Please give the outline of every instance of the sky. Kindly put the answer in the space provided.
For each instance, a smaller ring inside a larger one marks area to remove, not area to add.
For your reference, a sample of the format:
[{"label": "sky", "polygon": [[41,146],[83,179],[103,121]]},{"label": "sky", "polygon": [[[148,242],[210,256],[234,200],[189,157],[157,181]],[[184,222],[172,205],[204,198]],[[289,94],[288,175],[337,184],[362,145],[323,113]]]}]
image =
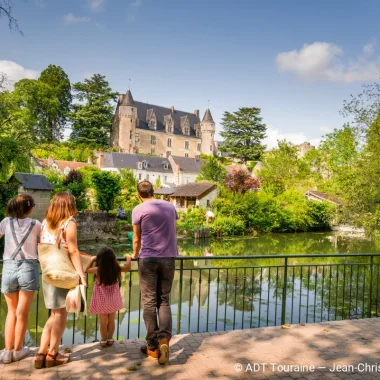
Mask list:
[{"label": "sky", "polygon": [[380,28],[378,20],[380,5],[379,0],[237,0],[233,1],[211,0],[13,0],[13,13],[25,36],[9,31],[4,19],[0,20],[0,72],[5,72],[13,82],[23,78],[37,78],[40,72],[50,64],[59,65],[66,71],[72,82],[82,81],[96,72],[105,75],[114,91],[125,93],[128,89],[130,79],[132,93],[135,100],[191,112],[198,108],[203,116],[208,103],[216,124],[217,139],[222,128],[220,122],[225,111],[233,112],[242,107],[258,107],[268,128],[266,142],[269,148],[274,147],[280,138],[297,144],[307,141],[317,145],[323,135],[349,121],[340,115],[344,100],[359,93],[364,84],[372,83],[380,78]]}]

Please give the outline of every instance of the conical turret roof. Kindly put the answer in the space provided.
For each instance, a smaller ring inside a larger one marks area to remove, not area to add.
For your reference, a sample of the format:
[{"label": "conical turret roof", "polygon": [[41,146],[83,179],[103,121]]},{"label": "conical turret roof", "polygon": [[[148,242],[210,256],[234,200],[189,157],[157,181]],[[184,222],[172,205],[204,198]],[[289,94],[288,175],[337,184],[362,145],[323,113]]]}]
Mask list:
[{"label": "conical turret roof", "polygon": [[205,113],[203,118],[202,122],[209,122],[214,123],[214,121],[209,108],[208,108]]},{"label": "conical turret roof", "polygon": [[120,105],[125,106],[135,106],[135,103],[132,95],[130,90],[128,90],[126,94],[127,95],[124,95],[120,104]]}]

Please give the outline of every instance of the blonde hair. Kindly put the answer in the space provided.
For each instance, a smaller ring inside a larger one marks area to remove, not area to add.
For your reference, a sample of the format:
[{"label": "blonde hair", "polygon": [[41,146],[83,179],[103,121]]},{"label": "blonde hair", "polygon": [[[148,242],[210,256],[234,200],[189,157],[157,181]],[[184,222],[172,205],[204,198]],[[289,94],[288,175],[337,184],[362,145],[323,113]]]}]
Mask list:
[{"label": "blonde hair", "polygon": [[60,223],[66,220],[71,217],[77,217],[77,210],[74,196],[68,192],[60,192],[55,195],[51,201],[46,213],[46,218],[47,226],[49,230],[54,231],[60,226]]}]

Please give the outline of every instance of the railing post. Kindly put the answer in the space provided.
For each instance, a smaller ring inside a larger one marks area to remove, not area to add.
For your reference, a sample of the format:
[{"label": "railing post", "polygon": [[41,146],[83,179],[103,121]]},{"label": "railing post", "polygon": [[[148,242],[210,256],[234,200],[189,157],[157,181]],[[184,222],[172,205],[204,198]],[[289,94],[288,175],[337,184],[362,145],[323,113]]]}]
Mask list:
[{"label": "railing post", "polygon": [[281,323],[283,326],[286,322],[286,302],[287,284],[288,264],[288,259],[289,258],[285,257],[284,276],[284,280],[282,294],[282,308],[281,319]]},{"label": "railing post", "polygon": [[369,293],[368,304],[367,317],[370,318],[372,317],[372,311],[371,313],[372,307],[372,294],[373,286],[372,288],[373,278],[373,257],[371,254],[370,261],[370,276]]},{"label": "railing post", "polygon": [[181,324],[182,302],[182,298],[183,278],[183,261],[181,258],[180,263],[179,283],[179,295],[178,306],[177,325],[177,334],[180,334]]}]

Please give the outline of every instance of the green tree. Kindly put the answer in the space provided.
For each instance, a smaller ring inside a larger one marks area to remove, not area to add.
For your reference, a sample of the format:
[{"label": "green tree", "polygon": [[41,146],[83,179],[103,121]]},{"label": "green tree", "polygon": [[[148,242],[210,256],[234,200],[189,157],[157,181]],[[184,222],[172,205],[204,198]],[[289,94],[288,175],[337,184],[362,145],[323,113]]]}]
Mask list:
[{"label": "green tree", "polygon": [[266,147],[262,144],[262,140],[266,137],[266,125],[262,121],[259,108],[253,108],[244,107],[233,113],[225,112],[221,123],[223,127],[223,131],[219,134],[224,138],[224,143],[220,150],[225,152],[229,152],[230,156],[238,159],[242,162],[253,161],[258,160]]},{"label": "green tree", "polygon": [[278,142],[278,148],[265,153],[262,160],[263,166],[258,174],[262,181],[262,187],[267,190],[271,190],[275,194],[279,194],[297,185],[299,185],[301,180],[307,179],[310,173],[310,169],[306,162],[298,158],[297,150],[296,146],[284,140]]},{"label": "green tree", "polygon": [[86,196],[87,190],[86,184],[83,177],[85,176],[80,172],[75,170],[71,170],[62,183],[64,187],[72,193],[75,198],[76,202],[77,208],[80,211],[87,209],[89,202]]},{"label": "green tree", "polygon": [[43,116],[40,127],[42,135],[46,141],[58,141],[63,137],[63,133],[69,113],[72,100],[71,87],[70,81],[65,71],[59,66],[53,65],[49,65],[46,69],[42,71],[38,81],[47,85],[52,89],[53,95],[59,102],[59,107],[53,110],[51,109],[46,109],[45,112],[41,112],[41,116]]},{"label": "green tree", "polygon": [[96,193],[96,198],[97,204],[99,209],[105,211],[109,211],[115,208],[115,202],[120,193],[121,185],[120,180],[120,176],[111,172],[107,171],[100,171],[98,172],[94,172],[92,178],[92,183],[95,189]]},{"label": "green tree", "polygon": [[199,175],[196,180],[207,180],[216,182],[221,183],[224,179],[227,173],[227,170],[218,162],[218,158],[213,156],[210,156],[207,161],[202,164]]},{"label": "green tree", "polygon": [[114,107],[112,102],[116,100],[117,93],[113,92],[104,76],[95,73],[90,79],[85,79],[84,82],[78,82],[73,85],[74,95],[79,102],[73,105],[73,110],[70,117],[72,122],[72,132],[69,140],[78,143],[82,143],[104,147],[109,146],[110,133]]}]

